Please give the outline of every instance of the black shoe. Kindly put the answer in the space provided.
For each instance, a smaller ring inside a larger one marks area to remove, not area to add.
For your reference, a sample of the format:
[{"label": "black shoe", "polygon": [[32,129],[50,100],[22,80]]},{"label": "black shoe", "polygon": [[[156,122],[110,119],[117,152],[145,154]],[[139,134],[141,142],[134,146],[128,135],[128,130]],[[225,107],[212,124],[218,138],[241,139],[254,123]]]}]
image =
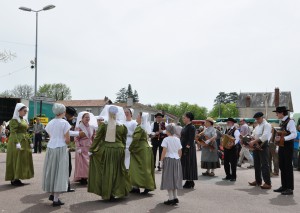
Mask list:
[{"label": "black shoe", "polygon": [[221,179],[225,181],[231,180],[231,178],[227,176],[224,178]]},{"label": "black shoe", "polygon": [[191,188],[194,188],[195,184],[194,181],[191,181],[190,186],[191,184]]},{"label": "black shoe", "polygon": [[11,181],[11,185],[16,186],[23,186],[24,184],[18,179]]},{"label": "black shoe", "polygon": [[174,201],[176,204],[180,202],[179,201],[178,198],[175,198]]},{"label": "black shoe", "polygon": [[253,167],[255,166],[251,165],[246,168],[250,169],[255,168]]},{"label": "black shoe", "polygon": [[286,189],[281,186],[281,187],[272,191],[277,192],[279,192],[280,193],[286,190]]},{"label": "black shoe", "polygon": [[145,195],[149,193],[151,190],[147,189],[145,189],[144,192],[140,193],[144,195]]},{"label": "black shoe", "polygon": [[239,164],[237,164],[237,167],[241,167],[241,165]]},{"label": "black shoe", "polygon": [[48,199],[51,201],[54,201],[54,195],[50,195]]},{"label": "black shoe", "polygon": [[289,189],[285,189],[287,190],[281,192],[282,195],[293,195],[293,190]]},{"label": "black shoe", "polygon": [[57,202],[53,201],[53,207],[55,207],[60,206],[65,204],[58,199],[58,201]]},{"label": "black shoe", "polygon": [[164,202],[165,205],[176,205],[175,200],[174,202],[174,198],[173,200],[169,200]]},{"label": "black shoe", "polygon": [[234,178],[230,179],[231,182],[235,182],[236,180],[236,178]]},{"label": "black shoe", "polygon": [[80,184],[83,185],[87,185],[88,184],[87,179],[82,178],[80,181]]},{"label": "black shoe", "polygon": [[161,167],[159,165],[158,167],[158,171],[161,171]]},{"label": "black shoe", "polygon": [[188,182],[187,180],[183,186],[183,188],[187,187],[189,183]]},{"label": "black shoe", "polygon": [[111,196],[110,199],[111,203],[112,202],[117,200],[118,199],[113,196]]},{"label": "black shoe", "polygon": [[[131,188],[133,189],[129,192],[132,193],[136,193],[140,194],[140,189],[138,188]],[[145,190],[146,190],[146,189],[145,188]]]},{"label": "black shoe", "polygon": [[75,192],[75,189],[68,188],[67,192]]},{"label": "black shoe", "polygon": [[183,187],[183,188],[190,189],[192,186],[192,182],[190,181],[186,181],[186,182]]}]

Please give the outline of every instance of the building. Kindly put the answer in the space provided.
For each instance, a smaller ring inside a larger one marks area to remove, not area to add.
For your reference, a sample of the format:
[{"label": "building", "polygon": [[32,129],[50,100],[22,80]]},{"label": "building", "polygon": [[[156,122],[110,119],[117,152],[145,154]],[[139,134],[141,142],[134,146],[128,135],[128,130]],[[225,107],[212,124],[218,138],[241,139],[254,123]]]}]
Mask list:
[{"label": "building", "polygon": [[99,115],[103,108],[107,103],[107,100],[103,99],[98,99],[96,100],[65,100],[57,101],[57,103],[60,103],[66,106],[71,106],[75,108],[77,112],[78,113],[83,111],[87,111],[92,113],[95,115]]},{"label": "building", "polygon": [[239,117],[246,118],[252,118],[255,113],[259,111],[263,112],[264,113],[266,118],[269,119],[277,119],[276,114],[272,111],[276,109],[277,106],[285,106],[291,111],[289,112],[293,112],[293,106],[291,92],[280,92],[279,88],[275,88],[274,92],[254,92],[256,93],[246,92],[240,93],[238,99],[237,103],[237,107],[239,111]]}]

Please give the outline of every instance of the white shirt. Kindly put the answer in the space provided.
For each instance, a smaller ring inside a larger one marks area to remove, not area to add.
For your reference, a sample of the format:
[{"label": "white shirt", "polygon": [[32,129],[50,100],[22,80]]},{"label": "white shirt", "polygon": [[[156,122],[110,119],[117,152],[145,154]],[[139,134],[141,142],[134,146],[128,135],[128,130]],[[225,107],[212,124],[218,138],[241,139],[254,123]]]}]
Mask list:
[{"label": "white shirt", "polygon": [[131,144],[133,139],[132,137],[135,130],[137,126],[137,122],[134,120],[130,120],[132,121],[127,121],[123,124],[127,127],[127,133],[126,146],[127,150]]},{"label": "white shirt", "polygon": [[66,133],[70,130],[71,126],[66,120],[59,118],[55,118],[48,123],[45,129],[48,134],[49,134],[50,138],[47,147],[50,148],[54,149],[55,148],[66,146],[65,137],[64,137]]},{"label": "white shirt", "polygon": [[161,146],[166,148],[167,150],[165,157],[173,158],[177,159],[181,159],[180,158],[178,154],[178,151],[182,148],[181,144],[180,139],[174,136],[169,136],[163,139]]},{"label": "white shirt", "polygon": [[[234,132],[235,144],[235,145],[239,143],[240,137],[239,139],[240,134],[239,130],[236,129]],[[230,129],[230,130],[234,128],[234,127],[233,125]]]},{"label": "white shirt", "polygon": [[263,142],[268,141],[269,141],[272,135],[272,131],[271,133],[272,128],[270,124],[264,119],[263,118],[263,122],[255,127],[254,132],[253,130],[253,135],[255,139],[258,139]]},{"label": "white shirt", "polygon": [[[294,120],[290,119],[290,120],[287,125],[286,129],[287,129],[290,133],[291,134],[284,137],[285,141],[287,141],[295,139],[297,136],[297,132],[295,122]],[[282,120],[284,122],[288,117],[289,116],[285,116]]]}]

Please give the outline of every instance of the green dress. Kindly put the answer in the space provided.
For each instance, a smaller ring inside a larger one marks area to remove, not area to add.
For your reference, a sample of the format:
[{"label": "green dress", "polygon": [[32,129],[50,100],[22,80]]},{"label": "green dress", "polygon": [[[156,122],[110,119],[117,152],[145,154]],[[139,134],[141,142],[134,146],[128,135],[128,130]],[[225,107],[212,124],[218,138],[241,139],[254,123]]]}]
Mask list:
[{"label": "green dress", "polygon": [[94,193],[101,196],[105,200],[109,199],[112,197],[119,198],[123,197],[127,195],[131,189],[130,183],[129,176],[126,170],[124,162],[125,156],[125,146],[126,142],[127,130],[126,126],[122,125],[116,125],[116,142],[106,142],[105,137],[107,128],[107,124],[101,124],[98,129],[97,133],[89,152],[93,153],[90,158],[89,170],[88,187],[88,192]]},{"label": "green dress", "polygon": [[[27,130],[28,126],[25,120],[21,119],[21,124],[16,119],[12,119],[9,124],[10,128],[10,135],[8,141],[7,149],[6,164],[6,170],[5,181],[9,181],[17,179],[29,179],[34,177],[34,172],[32,156],[32,150],[30,146],[31,142],[27,135]],[[16,147],[17,142],[21,144],[21,148],[19,151]]]},{"label": "green dress", "polygon": [[152,190],[156,189],[154,169],[154,162],[152,149],[149,145],[146,131],[139,126],[135,130],[133,136],[133,140],[129,148],[130,154],[131,152],[130,159],[130,166],[129,170],[131,181],[132,186],[137,186],[137,187]]}]

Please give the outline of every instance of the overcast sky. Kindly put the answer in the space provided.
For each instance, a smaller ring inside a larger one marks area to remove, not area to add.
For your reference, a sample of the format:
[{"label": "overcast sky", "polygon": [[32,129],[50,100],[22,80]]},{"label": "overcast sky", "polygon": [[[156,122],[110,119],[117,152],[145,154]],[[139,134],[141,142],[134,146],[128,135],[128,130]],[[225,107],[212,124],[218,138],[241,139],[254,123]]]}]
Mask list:
[{"label": "overcast sky", "polygon": [[[47,83],[65,83],[71,88],[73,99],[102,99],[107,96],[114,100],[119,89],[131,83],[133,88],[138,91],[141,103],[146,104],[164,103],[177,104],[184,101],[211,109],[215,98],[219,92],[272,92],[276,86],[282,91],[291,91],[295,111],[300,112],[299,84],[300,80],[300,0],[210,0],[97,0],[55,0],[51,1],[31,0],[1,0],[0,27],[0,50],[10,50],[17,53],[17,58],[7,63],[0,63],[0,91],[11,89],[18,84],[34,84],[34,71],[29,68],[30,60],[34,59],[35,29],[35,14],[19,10],[18,7],[23,6],[37,10],[51,3],[57,8],[39,13],[38,86]],[[4,76],[17,70],[21,70],[8,76]]]}]

